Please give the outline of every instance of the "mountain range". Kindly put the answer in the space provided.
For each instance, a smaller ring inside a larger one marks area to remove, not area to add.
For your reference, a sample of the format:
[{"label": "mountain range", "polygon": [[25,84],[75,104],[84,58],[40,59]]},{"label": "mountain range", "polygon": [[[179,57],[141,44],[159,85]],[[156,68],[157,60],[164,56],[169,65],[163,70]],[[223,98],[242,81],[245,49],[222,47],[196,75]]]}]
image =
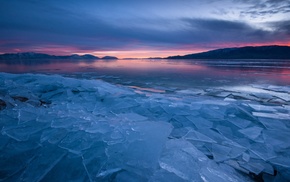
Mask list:
[{"label": "mountain range", "polygon": [[181,56],[170,56],[165,59],[290,59],[290,46],[282,46],[272,45],[270,46],[259,46],[255,47],[251,46],[235,48],[230,48],[218,49],[205,52],[198,53],[185,55]]},{"label": "mountain range", "polygon": [[63,56],[59,56],[46,54],[40,53],[29,52],[26,52],[22,53],[11,53],[1,54],[0,56],[0,60],[16,60],[21,59],[19,60],[32,59],[67,59],[72,60],[70,59],[81,60],[87,60],[104,59],[118,59],[117,57],[109,56],[105,56],[101,58],[90,54],[80,55],[76,54]]},{"label": "mountain range", "polygon": [[[164,59],[290,59],[290,46],[284,46],[272,45],[270,46],[255,46],[257,47],[251,46],[244,47],[228,48],[218,49],[205,52],[191,54],[180,56],[181,55],[174,56],[170,56]],[[0,55],[0,60],[23,60],[50,59],[81,60],[85,60],[108,59],[112,60],[114,59],[118,59],[117,57],[111,56],[98,57],[90,54],[80,55],[76,54],[63,56],[59,56],[40,53],[28,52],[22,53],[6,53]],[[153,59],[163,59],[158,57]]]}]

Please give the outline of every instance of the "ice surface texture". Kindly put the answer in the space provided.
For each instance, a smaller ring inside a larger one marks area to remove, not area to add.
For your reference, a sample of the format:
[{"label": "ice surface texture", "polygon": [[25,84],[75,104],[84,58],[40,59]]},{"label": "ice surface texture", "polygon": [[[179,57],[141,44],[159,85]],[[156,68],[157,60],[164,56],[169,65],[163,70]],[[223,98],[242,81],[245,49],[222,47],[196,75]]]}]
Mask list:
[{"label": "ice surface texture", "polygon": [[290,126],[289,87],[282,87],[266,85],[250,85],[242,87],[234,87],[180,90],[168,93],[151,92],[147,90],[114,85],[98,80],[85,80],[53,76],[27,74],[17,75],[0,73],[0,122],[1,126],[0,143],[0,181],[157,181],[250,181],[263,179],[267,181],[290,181]]}]

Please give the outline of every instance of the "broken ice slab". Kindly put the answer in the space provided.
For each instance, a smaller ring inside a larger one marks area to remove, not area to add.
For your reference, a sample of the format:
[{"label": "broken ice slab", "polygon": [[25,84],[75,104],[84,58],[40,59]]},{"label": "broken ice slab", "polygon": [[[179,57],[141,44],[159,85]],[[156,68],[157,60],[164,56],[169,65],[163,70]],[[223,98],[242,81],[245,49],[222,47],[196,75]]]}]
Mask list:
[{"label": "broken ice slab", "polygon": [[226,114],[230,117],[237,117],[248,120],[253,122],[257,121],[257,118],[253,116],[251,112],[250,113],[248,105],[244,104],[240,104],[242,105],[232,105],[232,106],[227,108]]},{"label": "broken ice slab", "polygon": [[276,92],[273,94],[276,98],[277,97],[288,102],[290,101],[290,94],[288,93],[282,93]]},{"label": "broken ice slab", "polygon": [[21,181],[27,181],[32,182],[41,181],[50,170],[66,155],[66,152],[58,147],[47,144],[42,148],[28,165],[22,174],[19,179]]},{"label": "broken ice slab", "polygon": [[246,162],[248,162],[250,159],[250,155],[248,153],[244,152],[242,155],[242,159]]},{"label": "broken ice slab", "polygon": [[242,129],[245,128],[251,124],[251,121],[250,121],[246,119],[234,116],[232,117],[228,117],[227,120],[228,121],[234,125]]},{"label": "broken ice slab", "polygon": [[131,99],[121,99],[121,101],[116,103],[115,105],[111,106],[114,110],[124,110],[135,107],[139,106],[140,104],[135,101]]},{"label": "broken ice slab", "polygon": [[35,133],[39,132],[44,129],[49,127],[49,123],[43,123],[31,121],[32,122],[28,122],[24,123],[14,126],[4,126],[2,129],[1,133],[4,135],[6,135],[18,141],[27,141],[31,135],[35,134]]},{"label": "broken ice slab", "polygon": [[213,122],[210,121],[201,117],[195,116],[189,115],[191,116],[186,116],[186,118],[192,122],[197,128],[212,128],[213,126]]},{"label": "broken ice slab", "polygon": [[268,93],[252,93],[251,95],[255,96],[256,97],[261,100],[265,100],[266,101],[274,98],[274,96]]},{"label": "broken ice slab", "polygon": [[97,174],[98,174],[102,167],[103,166],[106,164],[107,160],[108,160],[105,152],[105,148],[106,146],[104,142],[96,142],[94,146],[84,152],[82,156],[82,164],[85,169],[90,181],[95,181],[96,179]]},{"label": "broken ice slab", "polygon": [[59,142],[67,135],[68,131],[65,129],[61,128],[57,129],[53,128],[49,128],[49,129],[43,131],[40,138],[40,142],[42,143],[46,141],[47,141],[52,144],[55,144]]},{"label": "broken ice slab", "polygon": [[[97,89],[98,92],[101,97],[108,96],[118,97],[131,95],[131,96],[136,94],[132,91],[132,90],[128,88],[115,85],[113,85],[109,83],[99,80],[93,80],[95,81],[91,81],[91,82]],[[85,81],[84,83],[86,83]],[[90,88],[89,86],[88,88]]]},{"label": "broken ice slab", "polygon": [[[121,171],[116,172],[116,176],[115,176],[114,180],[119,181],[141,181],[139,182],[145,181],[143,182],[148,181],[148,178],[147,178],[141,174],[138,174],[124,170],[119,170]],[[107,182],[110,178],[109,179],[105,179]]]},{"label": "broken ice slab", "polygon": [[273,85],[263,84],[251,84],[252,87],[266,90],[281,92],[290,92],[290,87],[288,86]]},{"label": "broken ice slab", "polygon": [[210,108],[210,107],[206,105],[204,106],[200,109],[200,115],[204,118],[205,118],[209,120],[219,120],[224,118],[224,114],[222,110],[223,109],[221,109],[217,106],[213,107],[215,108]]},{"label": "broken ice slab", "polygon": [[[29,105],[27,108],[23,109],[19,110],[18,113],[18,122],[19,124],[24,123],[28,121],[32,121],[37,119],[38,115],[39,114],[41,113],[36,114],[38,113],[35,113],[35,108],[33,108],[31,107],[30,109]],[[29,110],[28,108],[29,107]]]},{"label": "broken ice slab", "polygon": [[236,102],[238,100],[231,98],[227,97],[223,99],[225,100],[223,101],[228,102]]},{"label": "broken ice slab", "polygon": [[218,107],[219,106],[226,106],[230,104],[230,103],[222,101],[219,99],[211,99],[209,100],[195,101],[194,104],[201,104],[203,106],[207,107],[207,105],[210,105]]},{"label": "broken ice slab", "polygon": [[240,166],[249,171],[257,175],[261,173],[264,169],[264,166],[259,163],[252,163],[254,162],[250,163],[246,162],[241,162],[240,160],[239,164]]},{"label": "broken ice slab", "polygon": [[289,120],[290,116],[289,114],[283,113],[273,113],[257,112],[252,112],[254,116],[267,118],[278,119],[285,120]]},{"label": "broken ice slab", "polygon": [[130,88],[134,89],[136,93],[152,92],[155,93],[165,93],[168,88],[167,89],[165,88],[160,87],[158,88],[154,87],[156,88],[152,88],[146,87],[148,88],[136,86],[127,86]]},{"label": "broken ice slab", "polygon": [[258,99],[250,94],[246,93],[236,93],[232,92],[227,98],[230,98],[238,100],[258,100]]},{"label": "broken ice slab", "polygon": [[[274,150],[272,145],[271,144],[259,143],[253,143],[255,144],[251,144],[249,151],[250,151],[250,155],[252,153],[254,154],[265,161],[269,160],[270,159],[274,158],[278,155],[277,154]],[[253,155],[251,155],[251,157],[256,157]]]},{"label": "broken ice slab", "polygon": [[253,140],[255,140],[261,133],[263,129],[263,128],[255,126],[254,126],[252,127],[251,127],[243,129],[238,130],[239,132],[243,134],[247,137]]},{"label": "broken ice slab", "polygon": [[250,178],[243,175],[239,173],[233,168],[229,165],[221,163],[219,164],[218,165],[212,162],[209,162],[209,167],[203,167],[201,170],[200,174],[204,182],[205,181],[210,181],[229,182],[234,182],[251,181]]},{"label": "broken ice slab", "polygon": [[256,111],[265,111],[272,112],[276,112],[278,108],[279,109],[283,107],[272,106],[269,106],[258,104],[247,104]]},{"label": "broken ice slab", "polygon": [[188,120],[185,116],[181,115],[176,115],[172,117],[169,121],[175,128],[186,127],[194,127],[194,124]]},{"label": "broken ice slab", "polygon": [[232,93],[227,91],[226,91],[222,89],[214,88],[207,88],[206,90],[205,88],[206,94],[207,95],[217,97],[225,98],[226,97],[230,95]]},{"label": "broken ice slab", "polygon": [[217,144],[212,144],[211,152],[212,152],[214,159],[217,162],[221,162],[226,160],[230,158],[229,155],[229,154],[231,150],[231,149],[232,148],[221,145]]},{"label": "broken ice slab", "polygon": [[97,133],[104,134],[109,132],[113,130],[113,128],[107,120],[103,119],[99,119],[99,121],[97,122],[92,122],[88,124],[90,125],[87,125],[87,127],[83,129],[85,132],[90,133]]},{"label": "broken ice slab", "polygon": [[149,180],[149,182],[156,182],[165,181],[170,179],[170,181],[181,182],[187,182],[187,180],[183,179],[175,174],[175,173],[170,172],[161,168],[161,169],[156,170],[154,174],[153,174]]},{"label": "broken ice slab", "polygon": [[183,90],[175,91],[178,93],[188,95],[202,95],[206,92],[202,89],[186,89],[188,90]]},{"label": "broken ice slab", "polygon": [[261,173],[262,172],[267,173],[273,175],[274,175],[274,169],[270,163],[269,165],[269,163],[259,159],[251,159],[247,162],[241,161],[239,161],[240,166],[244,168],[250,172],[251,172],[257,175]]},{"label": "broken ice slab", "polygon": [[43,182],[62,181],[76,181],[74,182],[81,181],[89,181],[89,179],[85,169],[82,165],[82,159],[83,158],[72,155],[66,155],[49,171],[41,181]]},{"label": "broken ice slab", "polygon": [[274,172],[273,164],[272,164],[269,162],[267,162],[259,160],[258,163],[259,163],[264,166],[264,168],[263,172],[271,175],[274,175],[275,171]]},{"label": "broken ice slab", "polygon": [[118,143],[122,143],[126,142],[126,135],[122,129],[114,128],[116,129],[113,129],[109,132],[103,135],[103,137],[102,137],[104,142],[105,142],[109,145],[113,145]]},{"label": "broken ice slab", "polygon": [[183,127],[181,128],[173,128],[172,132],[170,134],[170,138],[180,138],[186,135],[189,131],[190,130],[192,130],[188,127]]},{"label": "broken ice slab", "polygon": [[[269,100],[269,98],[273,96],[276,97],[283,99],[285,101],[290,101],[290,96],[288,93],[278,92],[261,88],[256,87],[248,85],[244,85],[244,86],[227,87],[223,87],[224,91],[225,90],[236,92],[239,92],[245,96],[247,96],[243,98],[247,98],[250,100],[262,99],[266,99]],[[254,95],[255,96],[250,96],[250,95]],[[235,92],[233,95],[236,94]],[[243,97],[242,95],[239,96]],[[247,95],[248,93],[248,97]]]},{"label": "broken ice slab", "polygon": [[[290,87],[288,86],[281,86],[273,85],[269,85],[268,84],[267,89],[274,91],[282,92],[289,93],[290,93]],[[258,86],[260,85],[256,85],[254,86]]]},{"label": "broken ice slab", "polygon": [[94,143],[94,137],[90,134],[82,131],[78,131],[76,132],[72,132],[68,133],[65,137],[58,145],[60,147],[64,149],[66,149],[70,152],[74,154],[79,155],[83,152],[83,150],[90,148]]},{"label": "broken ice slab", "polygon": [[[166,146],[162,155],[160,159],[159,160],[159,164],[162,169],[171,173],[172,173],[182,179],[187,181],[194,180],[198,181],[202,181],[202,177],[201,179],[199,172],[201,166],[200,163],[207,160],[205,156],[200,152],[192,145],[188,142],[186,142],[183,140],[169,140],[166,144]],[[190,153],[181,151],[186,149],[188,148],[192,148]]]},{"label": "broken ice slab", "polygon": [[0,128],[3,128],[3,126],[7,127],[10,126],[14,126],[18,124],[18,118],[17,120],[18,112],[16,111],[11,110],[9,111],[4,111],[0,112]]},{"label": "broken ice slab", "polygon": [[273,146],[275,149],[276,150],[281,151],[279,150],[284,150],[290,147],[290,133],[289,129],[287,130],[273,129],[269,129],[264,131],[263,132],[263,137],[265,141],[265,143],[267,143]]},{"label": "broken ice slab", "polygon": [[33,142],[17,142],[13,140],[9,140],[11,141],[4,147],[6,148],[1,149],[0,164],[1,168],[0,169],[0,181],[16,181],[11,179],[13,176],[18,175],[19,177],[19,172],[24,169],[27,165],[29,163],[34,159],[34,157],[38,150],[39,145]]},{"label": "broken ice slab", "polygon": [[162,106],[162,107],[166,112],[167,114],[172,115],[187,115],[196,114],[193,112],[187,112],[186,110],[187,108],[183,105],[177,106],[170,105],[168,106]]},{"label": "broken ice slab", "polygon": [[145,117],[139,114],[135,113],[131,112],[133,113],[128,112],[130,113],[124,113],[115,115],[118,117],[122,120],[127,121],[125,120],[130,121],[137,121],[135,122],[139,121],[143,121],[147,120],[147,117]]},{"label": "broken ice slab", "polygon": [[4,147],[5,147],[8,142],[11,142],[9,140],[11,139],[7,136],[0,134],[0,151],[2,151]]},{"label": "broken ice slab", "polygon": [[136,113],[143,116],[148,117],[148,120],[156,121],[156,119],[149,110],[147,106],[141,105],[143,106],[140,106],[132,108],[132,112],[135,113]]},{"label": "broken ice slab", "polygon": [[287,155],[282,156],[284,155],[278,156],[269,160],[271,163],[285,168],[290,169],[290,159],[289,154],[285,154]]},{"label": "broken ice slab", "polygon": [[238,161],[234,160],[226,160],[228,161],[224,161],[223,163],[229,165],[230,166],[238,171],[239,171],[245,174],[249,174],[248,170],[247,170],[243,168],[239,165]]},{"label": "broken ice slab", "polygon": [[244,147],[240,146],[238,147],[234,145],[227,145],[223,143],[222,144],[224,145],[231,148],[231,150],[229,154],[228,155],[230,158],[235,159],[241,156],[242,156],[243,152],[247,151],[246,150]]},{"label": "broken ice slab", "polygon": [[218,93],[209,93],[206,95],[211,95],[216,97],[220,97],[224,98],[228,97],[231,93],[232,92],[221,91]]},{"label": "broken ice slab", "polygon": [[70,128],[70,129],[74,127],[77,127],[84,123],[87,123],[88,121],[83,119],[71,117],[65,117],[61,118],[56,118],[52,120],[51,125],[52,128]]},{"label": "broken ice slab", "polygon": [[[217,180],[222,181],[248,181],[248,178],[244,176],[238,174],[234,169],[227,165],[218,165],[213,161],[208,159],[202,152],[195,148],[195,146],[188,142],[184,140],[176,140],[172,139],[167,142],[160,159],[159,160],[160,167],[164,170],[177,176],[183,180],[188,181],[213,181]],[[161,181],[165,181],[169,179],[167,179],[160,177]]]},{"label": "broken ice slab", "polygon": [[257,85],[252,86],[255,87],[256,87],[257,91],[256,93],[266,93],[282,99],[286,101],[290,101],[289,88],[285,87],[271,86],[266,87],[268,88],[262,88],[259,86]]},{"label": "broken ice slab", "polygon": [[231,127],[225,126],[220,124],[215,127],[215,128],[219,133],[228,138],[233,138],[233,129],[232,131]]},{"label": "broken ice slab", "polygon": [[45,93],[43,93],[40,97],[41,99],[50,100],[55,99],[53,100],[62,99],[66,96],[65,90],[61,87],[59,88],[58,88],[55,90],[49,91]]},{"label": "broken ice slab", "polygon": [[201,142],[214,143],[216,143],[216,141],[205,135],[201,133],[194,130],[192,130],[188,132],[184,137],[184,139],[189,140]]},{"label": "broken ice slab", "polygon": [[263,124],[268,130],[274,129],[286,131],[288,130],[289,132],[289,129],[283,121],[279,120],[274,120],[270,118],[259,118],[259,122]]},{"label": "broken ice slab", "polygon": [[122,143],[118,143],[108,146],[106,150],[106,154],[108,158],[106,165],[103,166],[98,175],[108,173],[114,169],[122,167],[121,168],[127,171],[139,174],[141,174],[147,178],[151,175],[157,166],[159,157],[166,140],[172,130],[172,126],[168,123],[164,122],[135,122],[130,124],[131,130],[123,130],[123,135],[126,135],[126,140]]},{"label": "broken ice slab", "polygon": [[213,140],[218,143],[221,143],[227,140],[226,137],[225,137],[217,131],[212,129],[204,128],[200,128],[196,130],[198,132],[203,134],[207,136]]}]

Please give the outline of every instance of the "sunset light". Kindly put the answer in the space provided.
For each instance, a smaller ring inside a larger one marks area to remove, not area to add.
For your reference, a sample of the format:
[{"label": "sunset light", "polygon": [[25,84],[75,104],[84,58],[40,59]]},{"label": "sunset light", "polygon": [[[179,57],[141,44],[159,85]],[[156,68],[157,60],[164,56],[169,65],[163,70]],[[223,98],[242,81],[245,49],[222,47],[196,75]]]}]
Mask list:
[{"label": "sunset light", "polygon": [[290,182],[290,0],[0,0],[0,182],[265,182]]}]

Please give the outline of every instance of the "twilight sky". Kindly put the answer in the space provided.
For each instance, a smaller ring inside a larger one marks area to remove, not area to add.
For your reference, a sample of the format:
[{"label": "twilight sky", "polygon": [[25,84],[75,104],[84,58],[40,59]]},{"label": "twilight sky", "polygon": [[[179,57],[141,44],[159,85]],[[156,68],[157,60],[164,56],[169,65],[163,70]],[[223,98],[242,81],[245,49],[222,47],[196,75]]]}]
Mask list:
[{"label": "twilight sky", "polygon": [[98,56],[109,55],[121,58],[128,57],[140,57],[180,55],[204,51],[219,48],[252,45],[268,45],[273,44],[290,45],[290,0],[40,0],[1,0],[0,5],[0,53],[11,52],[23,52],[32,51],[60,55],[64,55],[76,53],[81,54],[88,53]]}]

